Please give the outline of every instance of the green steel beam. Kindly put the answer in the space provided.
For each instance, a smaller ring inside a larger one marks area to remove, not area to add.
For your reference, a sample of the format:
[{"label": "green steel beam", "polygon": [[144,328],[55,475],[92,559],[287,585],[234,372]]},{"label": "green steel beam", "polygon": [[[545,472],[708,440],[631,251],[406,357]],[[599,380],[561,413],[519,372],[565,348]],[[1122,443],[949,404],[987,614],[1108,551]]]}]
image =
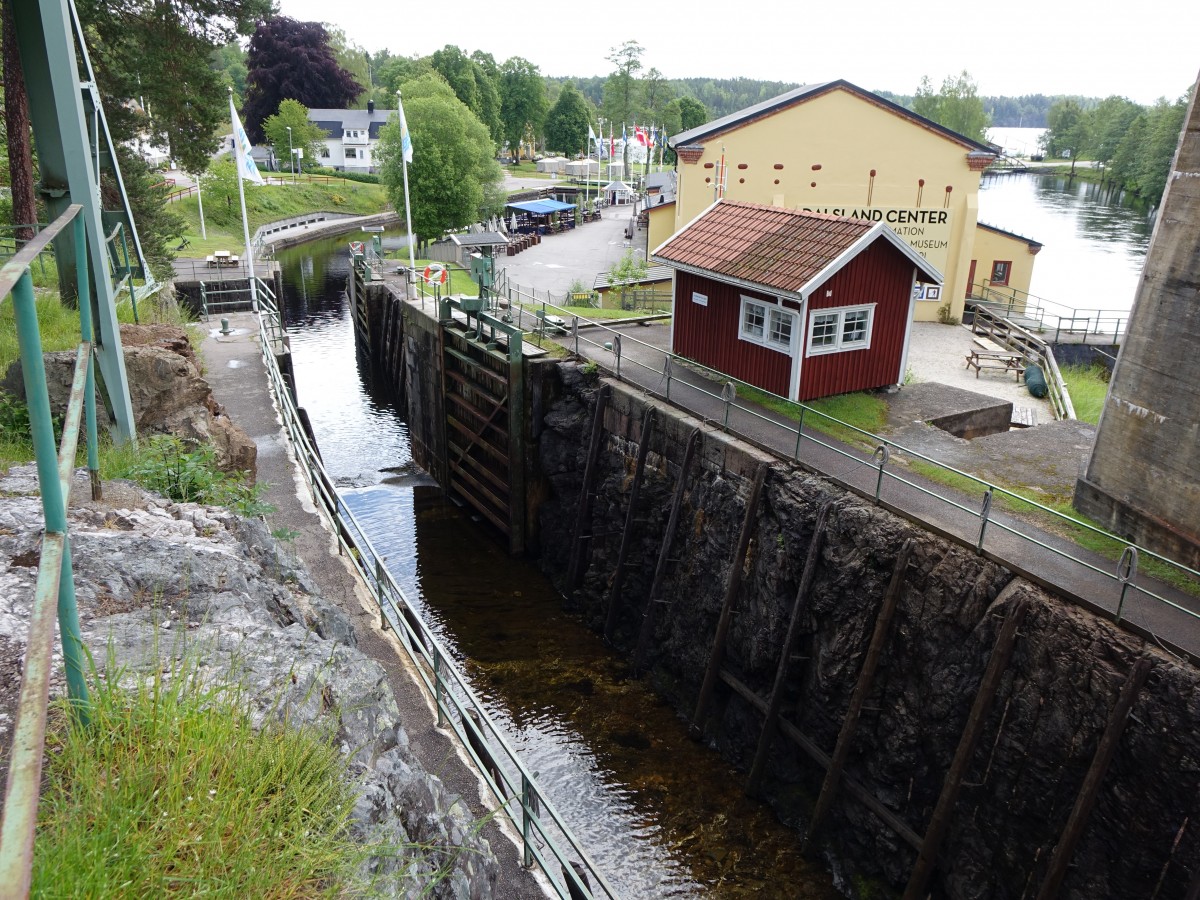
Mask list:
[{"label": "green steel beam", "polygon": [[73,203],[82,205],[86,231],[86,248],[77,247],[74,232],[64,231],[55,240],[60,286],[75,286],[85,249],[91,277],[91,297],[79,297],[80,305],[91,302],[96,326],[95,342],[97,363],[103,378],[114,425],[114,438],[119,442],[137,439],[103,231],[98,187],[78,70],[74,35],[67,0],[10,0],[29,98],[29,107],[41,173],[41,192],[52,219],[56,219]]}]

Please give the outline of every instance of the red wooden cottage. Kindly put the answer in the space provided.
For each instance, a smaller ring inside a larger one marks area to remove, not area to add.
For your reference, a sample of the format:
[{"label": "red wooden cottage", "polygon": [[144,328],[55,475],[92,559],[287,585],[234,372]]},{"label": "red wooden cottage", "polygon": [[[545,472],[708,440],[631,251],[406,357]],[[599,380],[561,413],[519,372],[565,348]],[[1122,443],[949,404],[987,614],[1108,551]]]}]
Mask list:
[{"label": "red wooden cottage", "polygon": [[651,259],[675,268],[672,349],[678,354],[784,397],[802,401],[903,382],[916,287],[920,283],[942,283],[942,275],[885,224],[774,207],[720,200],[656,249]]}]

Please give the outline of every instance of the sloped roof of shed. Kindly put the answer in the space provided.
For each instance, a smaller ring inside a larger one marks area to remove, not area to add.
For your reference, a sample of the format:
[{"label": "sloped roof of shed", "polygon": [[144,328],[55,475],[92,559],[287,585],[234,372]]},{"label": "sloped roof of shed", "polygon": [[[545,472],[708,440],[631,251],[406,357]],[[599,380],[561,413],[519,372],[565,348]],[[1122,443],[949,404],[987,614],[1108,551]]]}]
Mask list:
[{"label": "sloped roof of shed", "polygon": [[652,252],[652,260],[726,280],[798,297],[829,277],[874,240],[882,236],[922,269],[926,278],[940,283],[942,275],[884,224],[825,214],[770,206],[720,200]]}]

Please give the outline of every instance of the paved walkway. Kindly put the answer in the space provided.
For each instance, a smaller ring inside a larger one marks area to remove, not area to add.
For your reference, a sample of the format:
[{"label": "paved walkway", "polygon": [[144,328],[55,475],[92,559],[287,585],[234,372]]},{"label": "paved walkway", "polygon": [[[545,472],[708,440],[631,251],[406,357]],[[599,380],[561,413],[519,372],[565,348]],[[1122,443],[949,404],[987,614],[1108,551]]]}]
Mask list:
[{"label": "paved walkway", "polygon": [[461,795],[483,827],[483,832],[502,865],[497,896],[527,898],[547,896],[531,872],[520,865],[520,854],[506,821],[482,801],[483,786],[448,730],[437,729],[435,715],[409,659],[391,632],[381,631],[379,612],[344,559],[337,553],[335,540],[316,511],[292,457],[289,442],[276,414],[259,346],[257,320],[251,312],[228,315],[234,333],[224,337],[214,326],[200,345],[207,381],[232,419],[248,431],[258,447],[258,482],[268,485],[265,500],[276,509],[268,518],[272,528],[286,527],[296,534],[292,544],[326,599],[338,605],[351,616],[360,649],[383,666],[399,705],[402,723],[414,752],[426,770],[439,776],[451,791]]}]

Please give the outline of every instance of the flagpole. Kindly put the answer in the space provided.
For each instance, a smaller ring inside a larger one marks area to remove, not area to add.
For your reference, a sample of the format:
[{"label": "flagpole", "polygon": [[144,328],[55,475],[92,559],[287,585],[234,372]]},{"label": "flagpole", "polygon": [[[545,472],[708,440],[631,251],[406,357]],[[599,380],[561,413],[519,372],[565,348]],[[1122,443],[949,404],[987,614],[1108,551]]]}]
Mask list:
[{"label": "flagpole", "polygon": [[416,272],[414,247],[415,241],[411,220],[409,189],[408,166],[411,155],[411,139],[408,133],[406,119],[403,112],[401,91],[397,90],[398,115],[401,127],[401,146],[406,225],[408,233],[408,244],[410,264],[410,284],[415,285]]},{"label": "flagpole", "polygon": [[207,240],[202,200],[201,181],[201,174],[196,174],[196,185],[199,213],[201,236],[203,240]]},{"label": "flagpole", "polygon": [[235,161],[238,177],[239,194],[245,247],[245,258],[247,262],[249,289],[253,311],[257,312],[259,308],[257,300],[256,283],[252,248],[249,234],[242,171],[243,160],[245,151],[242,145],[242,138],[244,134],[237,116],[233,101],[232,87],[229,87],[229,94]]}]

